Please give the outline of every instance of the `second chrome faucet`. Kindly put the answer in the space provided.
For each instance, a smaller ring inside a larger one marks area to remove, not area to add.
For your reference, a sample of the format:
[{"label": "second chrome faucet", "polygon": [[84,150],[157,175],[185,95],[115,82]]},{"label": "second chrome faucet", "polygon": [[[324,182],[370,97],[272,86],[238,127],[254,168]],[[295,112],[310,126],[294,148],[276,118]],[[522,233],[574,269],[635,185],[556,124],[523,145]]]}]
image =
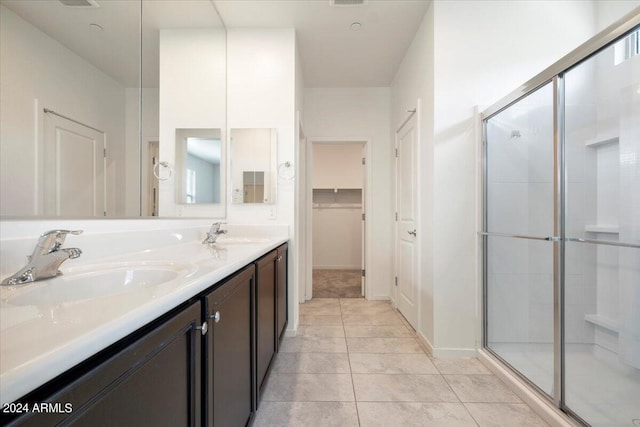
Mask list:
[{"label": "second chrome faucet", "polygon": [[214,244],[219,236],[219,235],[227,233],[227,230],[221,229],[221,226],[226,223],[222,222],[216,222],[212,224],[210,229],[202,243],[203,244]]}]

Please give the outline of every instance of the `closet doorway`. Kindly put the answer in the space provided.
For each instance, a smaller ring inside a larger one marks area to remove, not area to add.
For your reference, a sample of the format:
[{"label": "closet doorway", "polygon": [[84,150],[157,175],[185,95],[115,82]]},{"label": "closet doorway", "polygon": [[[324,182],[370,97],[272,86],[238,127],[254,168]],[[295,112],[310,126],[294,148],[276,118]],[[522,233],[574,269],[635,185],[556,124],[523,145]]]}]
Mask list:
[{"label": "closet doorway", "polygon": [[366,272],[365,258],[366,252],[366,179],[367,140],[311,140],[309,154],[309,183],[311,206],[311,248],[312,276],[306,292],[308,298],[360,298],[365,296]]}]

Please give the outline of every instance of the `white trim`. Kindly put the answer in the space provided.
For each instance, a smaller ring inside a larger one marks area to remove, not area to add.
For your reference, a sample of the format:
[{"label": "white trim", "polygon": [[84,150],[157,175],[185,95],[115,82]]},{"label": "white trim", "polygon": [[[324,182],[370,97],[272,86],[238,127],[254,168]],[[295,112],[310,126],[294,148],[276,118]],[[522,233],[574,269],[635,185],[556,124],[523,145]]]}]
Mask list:
[{"label": "white trim", "polygon": [[[371,208],[372,192],[373,170],[371,166],[372,152],[371,137],[319,137],[307,137],[306,154],[306,172],[307,204],[311,207],[313,190],[312,179],[313,151],[313,144],[365,144],[367,161],[366,168],[366,187],[364,192],[365,198],[365,211],[367,215],[367,219],[365,223],[365,241],[366,247],[362,249],[365,251],[365,270],[372,268],[372,219],[375,214]],[[306,247],[307,251],[307,263],[312,267],[312,246],[313,242],[312,231],[312,209],[306,209],[307,231]],[[312,299],[312,268],[307,268],[307,274],[305,292],[305,299],[308,300]],[[374,297],[374,291],[371,280],[365,280],[365,299],[375,300],[380,298]],[[358,266],[356,269],[363,268]]]},{"label": "white trim", "polygon": [[429,341],[424,335],[421,331],[416,331],[416,335],[419,342],[426,350],[429,355],[433,355],[433,347],[431,343]]},{"label": "white trim", "polygon": [[529,386],[499,363],[488,353],[482,349],[477,350],[477,358],[510,388],[515,394],[546,422],[552,426],[563,427],[575,427],[580,425],[566,414],[562,412],[557,408],[553,406],[551,401],[545,399],[532,390]]}]

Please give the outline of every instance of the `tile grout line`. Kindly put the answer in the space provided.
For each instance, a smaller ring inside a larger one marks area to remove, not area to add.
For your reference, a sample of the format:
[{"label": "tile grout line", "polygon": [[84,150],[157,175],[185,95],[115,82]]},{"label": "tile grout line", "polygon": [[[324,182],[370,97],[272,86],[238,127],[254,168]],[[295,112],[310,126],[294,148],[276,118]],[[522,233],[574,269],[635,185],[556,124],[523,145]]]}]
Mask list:
[{"label": "tile grout line", "polygon": [[[356,412],[359,427],[361,426],[359,411],[357,398],[355,388],[355,383],[353,377],[353,370],[351,364],[351,360],[348,343],[346,336],[346,332],[344,322],[342,322],[343,330],[345,334],[345,344],[347,347],[347,354],[352,385],[352,388],[354,397],[354,401]],[[340,315],[342,321],[342,305],[340,302],[340,298],[338,300],[340,307]]]}]

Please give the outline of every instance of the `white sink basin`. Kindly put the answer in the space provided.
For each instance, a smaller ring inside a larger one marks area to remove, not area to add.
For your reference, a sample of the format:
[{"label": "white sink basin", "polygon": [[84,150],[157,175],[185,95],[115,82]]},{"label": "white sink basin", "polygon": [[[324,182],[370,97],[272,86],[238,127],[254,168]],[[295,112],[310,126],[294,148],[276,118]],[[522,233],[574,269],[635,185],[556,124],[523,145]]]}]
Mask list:
[{"label": "white sink basin", "polygon": [[113,263],[96,266],[88,266],[71,269],[64,274],[55,278],[26,285],[16,286],[12,291],[5,294],[3,299],[7,304],[19,306],[32,305],[44,305],[57,304],[104,297],[156,287],[181,277],[186,277],[196,268],[189,264]]}]

